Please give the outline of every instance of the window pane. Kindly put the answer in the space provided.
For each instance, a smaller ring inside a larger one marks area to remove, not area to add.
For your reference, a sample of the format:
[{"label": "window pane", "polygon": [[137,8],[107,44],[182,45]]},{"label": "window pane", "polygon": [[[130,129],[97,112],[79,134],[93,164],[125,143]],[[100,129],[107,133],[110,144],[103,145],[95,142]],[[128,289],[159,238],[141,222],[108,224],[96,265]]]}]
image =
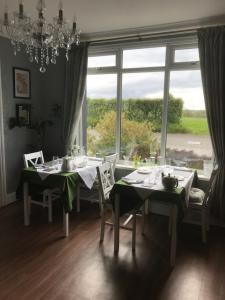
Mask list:
[{"label": "window pane", "polygon": [[166,48],[164,47],[153,47],[155,48],[136,49],[128,50],[124,50],[123,53],[123,68],[127,68],[146,67],[165,66],[165,58]]},{"label": "window pane", "polygon": [[175,50],[175,62],[188,62],[199,61],[199,52],[198,48],[189,49],[191,48],[187,49],[183,49]]},{"label": "window pane", "polygon": [[164,72],[146,72],[144,73],[135,73],[123,74],[122,85],[123,92],[121,124],[121,157],[126,160],[133,160],[138,157],[142,160],[146,159],[152,163],[158,162],[160,158],[161,125],[162,121],[163,94],[164,80]]},{"label": "window pane", "polygon": [[115,144],[116,105],[117,83],[117,74],[105,74],[103,75],[88,75],[87,78],[87,142],[87,151],[88,155],[96,155],[103,156],[108,154],[115,153]]},{"label": "window pane", "polygon": [[200,71],[198,70],[193,70],[191,71],[172,71],[170,77],[171,77],[170,84],[170,94],[168,110],[167,146],[167,152],[166,152],[168,163],[181,166],[185,166],[203,170],[205,165],[212,159],[212,147],[208,129],[202,86]]},{"label": "window pane", "polygon": [[88,58],[88,68],[106,67],[115,66],[116,64],[116,56],[114,55],[105,55],[103,56],[92,56]]}]

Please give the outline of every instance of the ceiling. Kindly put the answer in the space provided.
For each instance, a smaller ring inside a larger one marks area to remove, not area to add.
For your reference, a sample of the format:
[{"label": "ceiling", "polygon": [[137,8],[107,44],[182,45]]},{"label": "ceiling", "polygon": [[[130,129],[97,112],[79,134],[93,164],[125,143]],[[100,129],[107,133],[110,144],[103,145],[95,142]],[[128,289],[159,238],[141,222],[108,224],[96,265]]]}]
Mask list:
[{"label": "ceiling", "polygon": [[[65,18],[72,20],[75,13],[76,14],[81,31],[85,34],[90,34],[106,32],[117,30],[136,29],[140,27],[149,27],[164,24],[183,22],[198,21],[204,18],[209,18],[225,14],[225,0],[91,0],[63,0]],[[57,14],[58,6],[58,0],[46,0],[47,11],[45,13],[47,19],[50,20]],[[24,0],[25,10],[29,15],[34,16],[36,15],[36,0]],[[13,0],[0,0],[0,9],[2,12],[6,1],[10,12],[17,10],[17,1]]]}]

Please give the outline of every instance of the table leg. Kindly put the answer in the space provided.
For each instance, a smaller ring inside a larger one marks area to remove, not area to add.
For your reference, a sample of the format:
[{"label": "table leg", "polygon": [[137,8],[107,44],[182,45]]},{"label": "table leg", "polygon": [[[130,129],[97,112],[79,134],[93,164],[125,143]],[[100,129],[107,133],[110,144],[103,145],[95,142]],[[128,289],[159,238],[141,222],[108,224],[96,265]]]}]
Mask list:
[{"label": "table leg", "polygon": [[171,222],[172,228],[171,245],[170,262],[171,266],[173,267],[175,264],[176,255],[177,241],[177,205],[173,204],[172,206],[171,217],[172,218]]},{"label": "table leg", "polygon": [[25,226],[29,226],[30,225],[30,221],[29,206],[29,195],[27,194],[29,194],[28,190],[29,192],[28,182],[24,182],[23,185],[23,193],[24,209],[24,224]]},{"label": "table leg", "polygon": [[69,213],[66,213],[64,209],[63,210],[63,224],[64,236],[67,237],[69,236]]},{"label": "table leg", "polygon": [[115,196],[115,219],[114,236],[114,252],[118,252],[119,250],[119,223],[120,219],[119,221],[120,211],[120,201],[119,196],[117,193]]},{"label": "table leg", "polygon": [[77,188],[76,203],[76,207],[78,214],[80,211],[80,180],[77,184]]}]

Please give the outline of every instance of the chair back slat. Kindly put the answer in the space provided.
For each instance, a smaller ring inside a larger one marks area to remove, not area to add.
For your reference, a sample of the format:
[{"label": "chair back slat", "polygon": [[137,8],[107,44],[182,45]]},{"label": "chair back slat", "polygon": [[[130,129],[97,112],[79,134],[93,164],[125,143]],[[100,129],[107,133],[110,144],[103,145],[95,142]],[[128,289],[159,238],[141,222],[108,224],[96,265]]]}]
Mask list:
[{"label": "chair back slat", "polygon": [[97,169],[99,184],[100,191],[101,197],[100,201],[102,205],[103,204],[107,201],[108,196],[115,182],[114,177],[112,166],[113,165],[109,162],[106,162],[97,168]]},{"label": "chair back slat", "polygon": [[112,165],[113,175],[115,172],[116,164],[118,160],[119,156],[118,153],[114,153],[116,154],[109,155],[104,157],[104,161],[106,162],[110,162]]},{"label": "chair back slat", "polygon": [[216,166],[213,170],[211,174],[211,176],[209,181],[208,188],[205,194],[204,200],[203,201],[203,205],[207,206],[205,205],[207,205],[212,193],[214,185],[215,185],[216,176],[215,176],[217,172],[218,167]]},{"label": "chair back slat", "polygon": [[43,152],[41,151],[37,151],[39,152],[28,153],[30,154],[25,154],[23,155],[24,163],[24,167],[27,168],[30,166],[34,166],[38,164],[38,163],[43,164],[44,162]]}]

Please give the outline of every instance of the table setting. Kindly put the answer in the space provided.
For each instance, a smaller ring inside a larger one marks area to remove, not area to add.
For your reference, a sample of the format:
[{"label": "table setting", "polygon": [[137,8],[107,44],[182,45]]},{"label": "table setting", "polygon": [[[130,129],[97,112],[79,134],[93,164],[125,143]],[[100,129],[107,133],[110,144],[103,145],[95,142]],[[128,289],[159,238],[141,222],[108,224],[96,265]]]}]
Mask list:
[{"label": "table setting", "polygon": [[136,211],[142,207],[146,201],[152,202],[150,201],[158,202],[169,207],[171,223],[171,243],[170,260],[171,266],[174,266],[176,254],[177,234],[177,224],[179,220],[181,221],[188,206],[189,197],[189,193],[194,177],[197,174],[193,170],[185,168],[181,168],[165,165],[164,166],[146,167],[141,167],[130,174],[117,181],[110,194],[110,198],[113,206],[115,217],[114,244],[114,251],[119,252],[119,228],[120,218],[123,214],[128,213],[134,210]]},{"label": "table setting", "polygon": [[101,165],[103,160],[98,158],[97,159],[84,156],[71,157],[67,156],[62,158],[58,158],[57,156],[53,156],[52,160],[44,164],[38,164],[34,166],[37,172],[41,179],[41,180],[45,180],[49,175],[62,173],[63,172],[78,173],[88,188],[91,189],[96,178],[97,174],[97,172],[96,167],[100,165],[100,163]]}]

